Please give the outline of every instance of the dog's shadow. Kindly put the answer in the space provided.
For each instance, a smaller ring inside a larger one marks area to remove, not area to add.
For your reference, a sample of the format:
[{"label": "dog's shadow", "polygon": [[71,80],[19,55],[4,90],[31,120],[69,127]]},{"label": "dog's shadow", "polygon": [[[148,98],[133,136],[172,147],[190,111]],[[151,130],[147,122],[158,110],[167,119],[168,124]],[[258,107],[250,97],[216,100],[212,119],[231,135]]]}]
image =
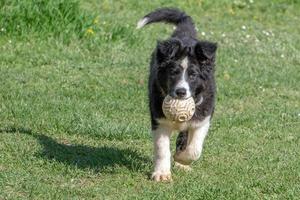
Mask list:
[{"label": "dog's shadow", "polygon": [[121,148],[114,146],[90,147],[92,146],[73,144],[67,144],[61,143],[50,137],[42,134],[33,133],[30,129],[18,128],[8,128],[10,129],[0,130],[0,132],[17,132],[33,136],[35,138],[36,138],[42,147],[42,151],[37,153],[37,156],[51,161],[56,162],[62,163],[82,169],[91,169],[95,172],[102,172],[111,173],[115,172],[117,167],[125,167],[132,171],[145,171],[150,161],[146,158],[141,155],[136,151],[132,149],[126,148]]}]

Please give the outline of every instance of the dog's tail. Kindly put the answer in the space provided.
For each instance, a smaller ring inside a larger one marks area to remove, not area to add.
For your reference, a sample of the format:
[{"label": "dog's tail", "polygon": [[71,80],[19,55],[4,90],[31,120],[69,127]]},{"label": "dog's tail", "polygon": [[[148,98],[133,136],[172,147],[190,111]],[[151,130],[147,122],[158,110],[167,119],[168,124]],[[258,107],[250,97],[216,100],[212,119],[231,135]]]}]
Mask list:
[{"label": "dog's tail", "polygon": [[194,24],[191,17],[187,15],[183,12],[177,9],[173,8],[160,8],[146,15],[138,22],[137,27],[138,29],[148,24],[159,22],[164,22],[174,24],[176,25],[176,29],[173,34],[173,36],[181,37],[182,36],[188,36],[193,37],[195,38],[197,33],[196,32]]}]

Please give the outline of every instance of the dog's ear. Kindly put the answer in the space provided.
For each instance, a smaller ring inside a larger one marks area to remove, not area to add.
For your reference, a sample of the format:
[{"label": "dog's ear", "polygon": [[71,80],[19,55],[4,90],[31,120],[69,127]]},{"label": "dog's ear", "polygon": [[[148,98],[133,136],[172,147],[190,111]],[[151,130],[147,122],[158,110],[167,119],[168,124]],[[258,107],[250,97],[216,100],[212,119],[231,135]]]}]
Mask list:
[{"label": "dog's ear", "polygon": [[159,62],[161,62],[167,59],[172,59],[179,55],[179,54],[182,50],[182,46],[183,46],[180,40],[172,38],[173,39],[171,39],[164,41],[158,41],[157,48],[157,58]]},{"label": "dog's ear", "polygon": [[217,48],[217,43],[215,43],[204,41],[200,41],[202,42],[198,42],[195,46],[194,51],[197,58],[200,62],[207,61],[215,62],[214,61]]}]

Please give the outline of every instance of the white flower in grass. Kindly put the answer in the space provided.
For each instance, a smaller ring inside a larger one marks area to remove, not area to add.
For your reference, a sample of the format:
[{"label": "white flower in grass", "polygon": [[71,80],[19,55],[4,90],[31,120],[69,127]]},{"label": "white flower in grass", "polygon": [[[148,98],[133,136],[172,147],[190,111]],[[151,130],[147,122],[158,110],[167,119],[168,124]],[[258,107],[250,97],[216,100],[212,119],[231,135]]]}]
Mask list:
[{"label": "white flower in grass", "polygon": [[226,34],[224,33],[220,36],[225,37],[226,37]]},{"label": "white flower in grass", "polygon": [[242,30],[246,30],[246,26],[244,25],[240,28],[242,28]]},{"label": "white flower in grass", "polygon": [[259,90],[260,88],[262,92],[265,92],[265,88],[264,88],[261,86],[259,86]]},{"label": "white flower in grass", "polygon": [[284,58],[285,57],[284,54],[280,54],[282,55],[279,57]]},{"label": "white flower in grass", "polygon": [[1,28],[1,32],[4,32],[5,30],[5,28]]},{"label": "white flower in grass", "polygon": [[267,31],[264,30],[262,31],[264,35],[265,33],[266,36],[270,36],[270,33]]},{"label": "white flower in grass", "polygon": [[247,39],[250,38],[250,35],[247,34],[246,37]]},{"label": "white flower in grass", "polygon": [[204,36],[207,34],[205,32],[201,32],[201,35]]}]

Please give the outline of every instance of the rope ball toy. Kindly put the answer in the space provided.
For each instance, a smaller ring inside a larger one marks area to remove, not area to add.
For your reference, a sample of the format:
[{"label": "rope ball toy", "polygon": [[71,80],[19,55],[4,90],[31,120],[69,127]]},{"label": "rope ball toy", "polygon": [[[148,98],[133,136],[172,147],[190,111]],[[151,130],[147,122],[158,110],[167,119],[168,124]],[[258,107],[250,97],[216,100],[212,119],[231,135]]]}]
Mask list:
[{"label": "rope ball toy", "polygon": [[171,96],[167,95],[164,100],[163,102],[162,109],[164,114],[166,118],[172,121],[179,122],[185,122],[191,119],[194,114],[195,110],[195,103],[193,98],[192,97],[185,99],[180,99],[172,98]]}]

